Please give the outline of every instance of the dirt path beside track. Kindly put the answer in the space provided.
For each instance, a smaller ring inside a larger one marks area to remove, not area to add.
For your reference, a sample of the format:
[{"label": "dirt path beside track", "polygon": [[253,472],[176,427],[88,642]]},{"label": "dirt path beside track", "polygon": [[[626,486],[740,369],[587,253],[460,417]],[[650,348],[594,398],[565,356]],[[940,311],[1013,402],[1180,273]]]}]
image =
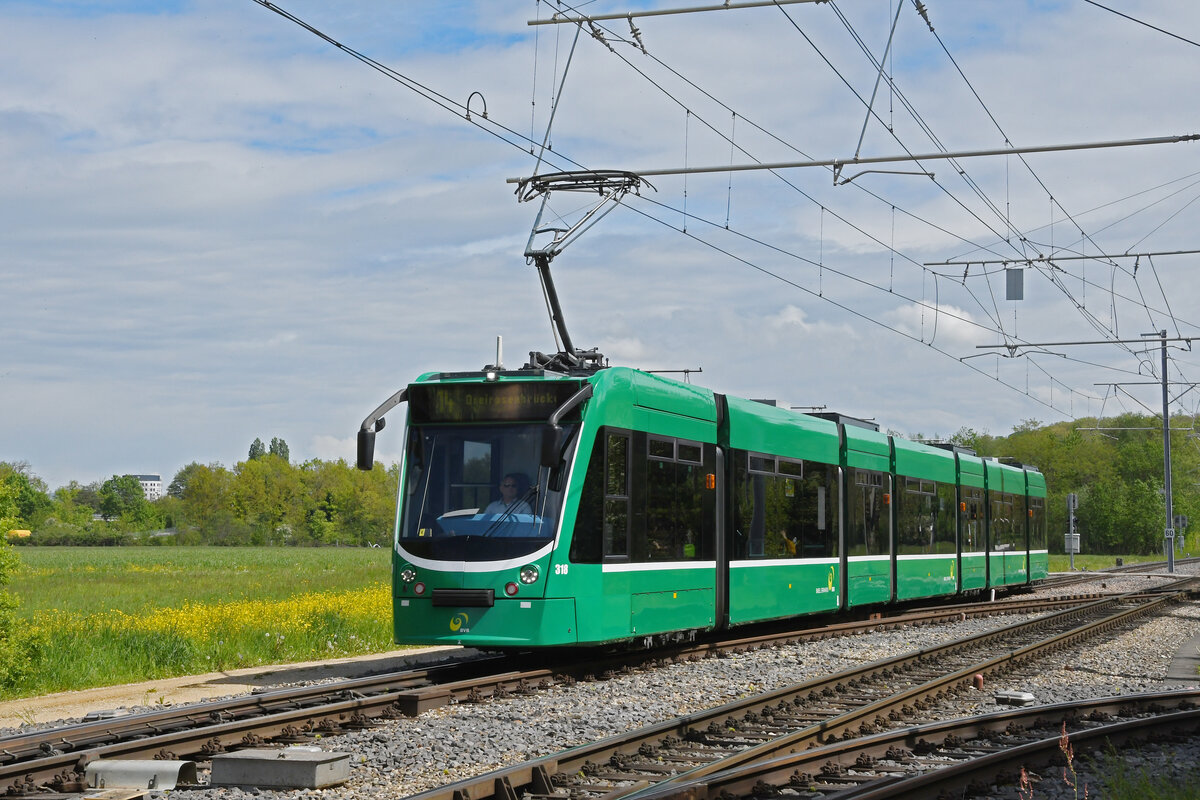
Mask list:
[{"label": "dirt path beside track", "polygon": [[255,667],[212,673],[67,692],[0,702],[0,728],[14,728],[22,724],[80,718],[89,712],[113,709],[182,704],[246,693],[261,687],[360,676],[401,669],[419,662],[438,660],[449,654],[461,653],[463,648],[451,647],[409,648],[378,654],[315,662]]}]

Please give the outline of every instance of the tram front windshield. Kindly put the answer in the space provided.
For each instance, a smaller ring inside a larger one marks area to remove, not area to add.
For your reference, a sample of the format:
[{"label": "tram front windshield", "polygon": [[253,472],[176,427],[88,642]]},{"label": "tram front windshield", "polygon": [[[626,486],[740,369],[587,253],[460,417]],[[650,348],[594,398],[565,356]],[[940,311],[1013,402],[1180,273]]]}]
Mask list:
[{"label": "tram front windshield", "polygon": [[562,492],[549,489],[550,470],[539,465],[544,422],[461,426],[434,425],[412,426],[409,432],[406,479],[401,489],[401,510],[398,534],[400,547],[414,556],[440,560],[481,561],[511,559],[534,552],[553,539],[559,516]]}]

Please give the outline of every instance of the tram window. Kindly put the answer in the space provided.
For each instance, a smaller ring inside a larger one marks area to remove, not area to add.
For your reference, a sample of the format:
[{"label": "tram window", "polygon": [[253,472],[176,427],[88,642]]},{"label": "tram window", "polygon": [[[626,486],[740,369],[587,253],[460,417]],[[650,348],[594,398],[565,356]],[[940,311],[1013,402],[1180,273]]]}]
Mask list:
[{"label": "tram window", "polygon": [[674,561],[710,557],[711,526],[708,522],[715,502],[705,490],[704,446],[696,442],[649,436],[648,441],[648,461],[646,465],[645,496],[634,501],[637,509],[645,508],[644,527],[638,526],[632,558],[638,561]]},{"label": "tram window", "polygon": [[570,559],[576,563],[599,563],[605,556],[623,558],[629,556],[629,434],[605,429],[598,433],[586,474],[570,550]]},{"label": "tram window", "polygon": [[700,445],[696,444],[691,444],[680,441],[677,446],[678,448],[678,460],[682,462],[696,464],[702,464],[702,449]]},{"label": "tram window", "polygon": [[[837,519],[838,487],[836,466],[734,451],[735,462],[733,558],[801,558],[829,557],[838,555],[838,533],[827,521]],[[769,465],[772,473],[764,474]]]},{"label": "tram window", "polygon": [[628,501],[621,499],[607,499],[605,505],[603,536],[604,556],[628,556],[629,543],[628,530]]},{"label": "tram window", "polygon": [[749,457],[749,471],[755,473],[774,474],[776,463],[774,457],[752,454]]},{"label": "tram window", "polygon": [[803,477],[803,462],[790,460],[789,459],[779,458],[777,464],[777,469],[780,474],[797,477]]},{"label": "tram window", "polygon": [[976,488],[964,487],[960,509],[962,537],[962,552],[979,552],[983,547],[983,490]]},{"label": "tram window", "polygon": [[[991,515],[989,521],[991,550],[996,551],[1013,550],[1017,542],[1017,530],[1014,520],[1014,498],[1013,494],[992,491],[989,498]],[[1021,542],[1023,546],[1023,527],[1021,527]]]},{"label": "tram window", "polygon": [[900,554],[952,553],[956,551],[955,489],[953,485],[911,477],[905,477],[905,491],[896,496],[897,547]]},{"label": "tram window", "polygon": [[890,553],[890,516],[888,504],[890,498],[891,476],[878,471],[864,470],[855,470],[853,486],[849,487],[848,520],[847,540],[850,555],[880,555]]},{"label": "tram window", "polygon": [[861,486],[881,487],[883,484],[883,473],[874,471],[864,470],[855,470],[855,484]]},{"label": "tram window", "polygon": [[1046,549],[1047,545],[1046,521],[1044,508],[1045,502],[1044,498],[1036,497],[1029,497],[1029,504],[1030,550],[1041,550]]},{"label": "tram window", "polygon": [[606,494],[613,496],[628,496],[628,436],[610,435],[607,438],[607,475]]},{"label": "tram window", "polygon": [[451,481],[450,487],[453,497],[451,505],[458,508],[476,507],[483,508],[490,500],[491,487],[494,482],[492,476],[492,446],[490,442],[469,441],[463,441],[461,481]]},{"label": "tram window", "polygon": [[674,440],[650,437],[648,441],[648,454],[651,459],[661,459],[670,461],[675,459],[675,444]]},{"label": "tram window", "polygon": [[916,494],[933,495],[937,494],[937,483],[933,481],[910,477],[905,478],[907,492]]},{"label": "tram window", "polygon": [[1026,498],[1024,494],[1012,494],[1012,501],[1012,542],[1016,550],[1028,550],[1027,544],[1028,522],[1028,514]]},{"label": "tram window", "polygon": [[605,501],[604,526],[604,556],[629,557],[629,435],[622,433],[610,433],[607,438],[607,461],[608,489]]}]

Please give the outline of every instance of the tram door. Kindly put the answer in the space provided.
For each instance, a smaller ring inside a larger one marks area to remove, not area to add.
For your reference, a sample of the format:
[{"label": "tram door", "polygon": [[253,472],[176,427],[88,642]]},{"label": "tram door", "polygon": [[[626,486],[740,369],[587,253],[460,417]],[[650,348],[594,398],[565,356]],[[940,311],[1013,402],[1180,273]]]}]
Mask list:
[{"label": "tram door", "polygon": [[[573,562],[600,562],[599,607],[582,612],[591,618],[599,611],[604,638],[657,635],[676,631],[712,628],[716,623],[717,450],[714,444],[675,437],[606,427],[599,433],[584,489],[571,557]],[[588,520],[600,520],[599,526],[589,525]]]}]

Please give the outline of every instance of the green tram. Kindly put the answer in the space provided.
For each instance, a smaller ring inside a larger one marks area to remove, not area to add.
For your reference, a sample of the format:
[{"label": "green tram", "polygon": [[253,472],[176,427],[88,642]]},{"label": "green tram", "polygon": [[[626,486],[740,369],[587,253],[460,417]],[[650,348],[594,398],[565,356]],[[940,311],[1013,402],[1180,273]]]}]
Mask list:
[{"label": "green tram", "polygon": [[570,375],[535,369],[423,375],[366,418],[359,433],[359,468],[370,469],[384,412],[407,401],[407,434],[395,530],[393,582],[395,639],[403,644],[460,644],[489,648],[588,645],[622,642],[648,645],[747,623],[1027,584],[1048,574],[1044,477],[1033,467],[982,459],[966,449],[926,446],[882,433],[870,423],[829,415],[802,414],[627,368],[611,367]]}]

